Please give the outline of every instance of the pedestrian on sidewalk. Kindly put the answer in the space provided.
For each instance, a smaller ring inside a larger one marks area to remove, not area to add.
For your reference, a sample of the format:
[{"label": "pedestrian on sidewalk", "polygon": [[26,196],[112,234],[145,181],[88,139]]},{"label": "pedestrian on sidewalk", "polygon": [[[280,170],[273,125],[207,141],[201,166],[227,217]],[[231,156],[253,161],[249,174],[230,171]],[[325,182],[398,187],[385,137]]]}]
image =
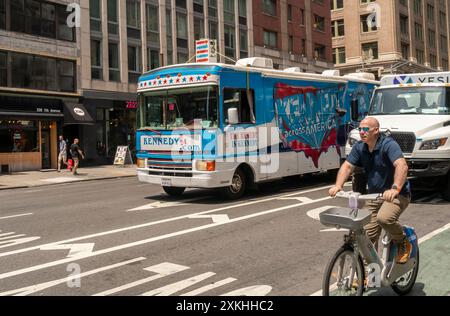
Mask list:
[{"label": "pedestrian on sidewalk", "polygon": [[75,137],[74,142],[70,147],[70,153],[72,157],[73,161],[72,173],[73,175],[77,175],[78,174],[77,171],[79,163],[80,158],[83,159],[84,159],[84,155],[79,146],[79,139]]},{"label": "pedestrian on sidewalk", "polygon": [[58,166],[57,171],[60,172],[61,172],[61,163],[65,164],[67,167],[67,142],[64,140],[63,135],[60,135],[59,137],[58,148],[59,152],[58,157]]}]

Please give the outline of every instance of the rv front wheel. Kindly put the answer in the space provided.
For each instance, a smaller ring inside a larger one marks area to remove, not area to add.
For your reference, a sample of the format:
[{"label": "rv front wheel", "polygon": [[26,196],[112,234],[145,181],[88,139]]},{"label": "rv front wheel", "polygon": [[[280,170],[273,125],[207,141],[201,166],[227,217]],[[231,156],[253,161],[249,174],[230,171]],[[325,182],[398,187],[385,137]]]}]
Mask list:
[{"label": "rv front wheel", "polygon": [[240,169],[237,169],[233,176],[231,183],[231,185],[220,189],[221,194],[226,198],[229,199],[237,199],[241,197],[244,193],[246,189],[246,180],[244,172]]}]

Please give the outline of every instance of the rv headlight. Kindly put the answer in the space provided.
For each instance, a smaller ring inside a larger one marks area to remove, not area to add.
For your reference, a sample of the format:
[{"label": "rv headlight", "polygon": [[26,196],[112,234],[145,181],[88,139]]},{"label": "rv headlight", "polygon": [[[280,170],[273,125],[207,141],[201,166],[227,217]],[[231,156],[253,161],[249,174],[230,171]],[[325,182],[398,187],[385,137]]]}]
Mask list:
[{"label": "rv headlight", "polygon": [[348,142],[349,146],[352,147],[359,141],[358,139],[351,137],[349,137]]},{"label": "rv headlight", "polygon": [[198,160],[196,163],[196,170],[201,171],[215,171],[215,161],[206,161]]},{"label": "rv headlight", "polygon": [[441,139],[437,139],[425,141],[423,142],[420,148],[420,150],[434,150],[439,148],[440,147],[445,145],[448,138],[439,138]]}]

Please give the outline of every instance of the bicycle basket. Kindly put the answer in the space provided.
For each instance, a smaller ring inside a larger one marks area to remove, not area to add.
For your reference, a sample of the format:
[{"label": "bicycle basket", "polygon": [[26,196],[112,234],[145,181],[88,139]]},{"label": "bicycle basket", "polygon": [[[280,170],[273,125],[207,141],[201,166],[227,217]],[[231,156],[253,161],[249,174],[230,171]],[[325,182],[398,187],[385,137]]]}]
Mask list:
[{"label": "bicycle basket", "polygon": [[350,208],[335,207],[327,210],[319,214],[320,221],[323,225],[335,227],[336,226],[352,230],[357,230],[362,228],[370,222],[371,215],[370,211],[364,209],[360,209],[355,211]]}]

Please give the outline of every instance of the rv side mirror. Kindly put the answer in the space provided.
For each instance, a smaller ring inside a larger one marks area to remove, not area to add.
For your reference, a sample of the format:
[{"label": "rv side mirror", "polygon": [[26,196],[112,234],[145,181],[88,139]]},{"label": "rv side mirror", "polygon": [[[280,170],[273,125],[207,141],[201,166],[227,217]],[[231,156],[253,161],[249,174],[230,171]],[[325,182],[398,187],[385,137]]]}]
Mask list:
[{"label": "rv side mirror", "polygon": [[345,116],[347,112],[347,110],[343,108],[336,108],[336,113],[341,117]]},{"label": "rv side mirror", "polygon": [[358,121],[359,117],[359,107],[358,100],[352,100],[351,103],[351,116],[353,121]]},{"label": "rv side mirror", "polygon": [[238,110],[237,108],[229,108],[228,111],[228,122],[230,125],[234,125],[239,123]]}]

